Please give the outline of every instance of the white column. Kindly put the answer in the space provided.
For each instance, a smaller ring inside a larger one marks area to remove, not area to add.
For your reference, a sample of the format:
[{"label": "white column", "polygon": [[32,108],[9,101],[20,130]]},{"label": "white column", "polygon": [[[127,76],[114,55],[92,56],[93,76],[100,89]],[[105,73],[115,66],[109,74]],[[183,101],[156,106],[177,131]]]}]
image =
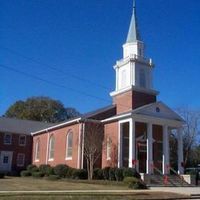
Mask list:
[{"label": "white column", "polygon": [[170,158],[169,153],[169,131],[168,126],[164,125],[166,126],[163,126],[163,165],[162,170],[163,168],[163,174],[169,174],[169,165],[170,163],[169,156]]},{"label": "white column", "polygon": [[149,123],[147,125],[147,159],[146,170],[147,174],[152,174],[153,170],[152,171],[153,159],[153,139],[152,134],[153,136],[152,129],[152,125],[153,124]]},{"label": "white column", "polygon": [[133,165],[133,160],[135,160],[135,122],[132,118],[131,121],[129,123],[129,168],[136,167],[134,166]]},{"label": "white column", "polygon": [[184,169],[182,165],[183,161],[183,143],[182,132],[182,128],[178,128],[177,132],[178,144],[178,173],[180,174],[184,174]]},{"label": "white column", "polygon": [[122,139],[122,125],[124,124],[120,123],[118,125],[118,130],[119,128],[118,133],[118,168],[122,167],[122,142],[123,144]]}]

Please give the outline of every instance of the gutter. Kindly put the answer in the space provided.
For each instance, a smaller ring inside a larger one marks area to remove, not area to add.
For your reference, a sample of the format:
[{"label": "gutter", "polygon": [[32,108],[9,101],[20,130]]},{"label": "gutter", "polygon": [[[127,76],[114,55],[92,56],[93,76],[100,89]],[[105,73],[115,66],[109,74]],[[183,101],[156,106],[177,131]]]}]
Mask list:
[{"label": "gutter", "polygon": [[32,136],[37,134],[52,130],[57,128],[61,128],[60,127],[74,123],[79,123],[80,122],[82,118],[78,118],[76,119],[62,123],[48,128],[44,129],[31,133]]}]

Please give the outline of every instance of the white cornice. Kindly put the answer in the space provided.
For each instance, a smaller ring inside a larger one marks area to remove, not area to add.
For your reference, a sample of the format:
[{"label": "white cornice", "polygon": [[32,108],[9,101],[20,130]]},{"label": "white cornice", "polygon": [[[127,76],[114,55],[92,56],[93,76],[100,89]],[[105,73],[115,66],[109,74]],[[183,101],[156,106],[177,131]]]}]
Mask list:
[{"label": "white cornice", "polygon": [[134,86],[130,86],[128,87],[127,87],[123,89],[116,91],[111,92],[110,95],[112,97],[116,96],[120,94],[122,94],[130,90],[138,92],[141,92],[146,94],[155,95],[157,96],[159,93],[159,92],[155,90],[142,88]]}]

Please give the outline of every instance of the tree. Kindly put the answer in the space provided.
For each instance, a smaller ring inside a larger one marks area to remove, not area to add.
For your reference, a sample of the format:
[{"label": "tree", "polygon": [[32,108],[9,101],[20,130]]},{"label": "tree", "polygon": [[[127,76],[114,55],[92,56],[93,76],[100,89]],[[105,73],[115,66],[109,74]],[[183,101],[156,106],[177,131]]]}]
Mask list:
[{"label": "tree", "polygon": [[65,108],[63,104],[60,101],[52,99],[48,97],[32,97],[30,98],[29,98],[25,101],[18,101],[9,107],[4,116],[7,117],[21,119],[33,120],[37,121],[41,121],[45,122],[54,123],[63,121],[67,119],[73,118],[80,115],[78,111],[77,111],[73,108]]},{"label": "tree", "polygon": [[[185,124],[183,128],[183,142],[184,162],[184,166],[191,166],[198,162],[198,161],[194,159],[197,159],[198,151],[198,145],[199,147],[198,139],[200,132],[200,111],[196,110],[192,110],[185,108],[179,108],[181,109],[177,109],[177,111],[181,117],[185,120]],[[177,166],[177,165],[178,164],[173,161],[177,160],[177,148],[178,144],[177,141],[177,137],[176,133],[173,132],[170,137],[170,145],[172,160],[171,158],[171,163],[174,168],[178,167]]]},{"label": "tree", "polygon": [[86,125],[84,137],[84,156],[86,160],[87,166],[88,175],[88,179],[92,181],[93,177],[94,166],[101,157],[102,151],[103,142],[104,136],[104,131],[103,126],[99,123],[86,123]]}]

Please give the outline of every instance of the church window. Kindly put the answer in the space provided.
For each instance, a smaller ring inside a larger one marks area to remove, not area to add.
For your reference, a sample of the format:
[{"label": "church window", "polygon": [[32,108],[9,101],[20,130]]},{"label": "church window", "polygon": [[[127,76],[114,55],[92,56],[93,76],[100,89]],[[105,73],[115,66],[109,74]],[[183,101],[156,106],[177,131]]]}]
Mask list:
[{"label": "church window", "polygon": [[40,141],[38,138],[35,145],[35,161],[39,161],[40,149]]},{"label": "church window", "polygon": [[50,137],[49,144],[49,160],[54,160],[54,156],[55,146],[55,139],[53,135]]},{"label": "church window", "polygon": [[145,88],[146,86],[146,77],[145,70],[144,69],[140,69],[140,77],[139,75],[140,79],[140,87],[141,87]]},{"label": "church window", "polygon": [[122,88],[126,87],[126,70],[124,70],[122,71],[121,84]]},{"label": "church window", "polygon": [[107,153],[107,160],[110,160],[111,158],[111,148],[112,142],[111,138],[108,138],[107,141],[107,145],[106,149]]},{"label": "church window", "polygon": [[73,143],[73,133],[71,131],[67,134],[66,143],[66,159],[72,159],[72,155]]}]

